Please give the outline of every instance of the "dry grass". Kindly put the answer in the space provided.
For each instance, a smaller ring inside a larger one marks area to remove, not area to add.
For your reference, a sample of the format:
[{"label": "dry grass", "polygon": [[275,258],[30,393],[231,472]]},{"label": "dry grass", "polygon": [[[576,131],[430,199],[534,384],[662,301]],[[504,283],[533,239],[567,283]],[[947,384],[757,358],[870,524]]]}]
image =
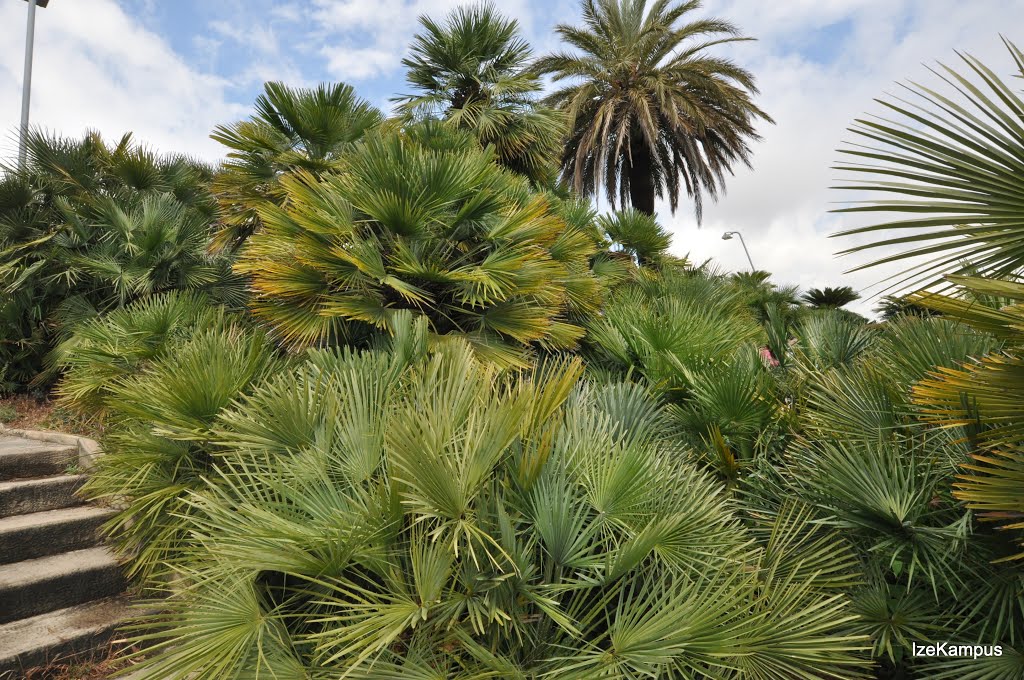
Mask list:
[{"label": "dry grass", "polygon": [[55,661],[47,665],[26,670],[24,676],[24,680],[105,680],[115,673],[131,666],[133,662],[123,657],[133,652],[134,648],[125,648],[123,640],[119,641],[115,640],[106,647],[90,655]]},{"label": "dry grass", "polygon": [[97,423],[78,416],[45,397],[41,398],[28,395],[17,395],[0,399],[0,422],[8,427],[22,429],[48,430],[96,438],[101,434],[101,429]]}]

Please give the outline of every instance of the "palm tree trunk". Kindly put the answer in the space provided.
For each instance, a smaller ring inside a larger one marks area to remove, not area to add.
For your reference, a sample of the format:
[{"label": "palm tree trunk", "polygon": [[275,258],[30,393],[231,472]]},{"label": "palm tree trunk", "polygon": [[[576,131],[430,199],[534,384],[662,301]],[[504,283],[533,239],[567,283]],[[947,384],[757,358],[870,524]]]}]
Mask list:
[{"label": "palm tree trunk", "polygon": [[655,196],[655,190],[651,155],[650,150],[643,140],[631,142],[630,153],[631,157],[629,166],[630,200],[632,207],[642,213],[653,216],[655,212],[654,204]]}]

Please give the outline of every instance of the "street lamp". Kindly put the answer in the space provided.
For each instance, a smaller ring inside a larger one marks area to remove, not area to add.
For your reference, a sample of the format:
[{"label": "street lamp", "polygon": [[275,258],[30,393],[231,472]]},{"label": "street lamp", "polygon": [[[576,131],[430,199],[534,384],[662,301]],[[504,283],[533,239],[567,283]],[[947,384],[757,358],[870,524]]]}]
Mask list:
[{"label": "street lamp", "polygon": [[742,235],[739,231],[731,231],[729,232],[725,232],[722,237],[723,240],[731,240],[735,236],[739,237],[739,239],[749,262],[752,272],[756,270]]},{"label": "street lamp", "polygon": [[50,0],[26,0],[28,4],[28,14],[25,44],[25,54],[21,122],[19,141],[19,167],[23,170],[25,169],[27,154],[27,140],[29,121],[32,65],[36,6],[46,8]]}]

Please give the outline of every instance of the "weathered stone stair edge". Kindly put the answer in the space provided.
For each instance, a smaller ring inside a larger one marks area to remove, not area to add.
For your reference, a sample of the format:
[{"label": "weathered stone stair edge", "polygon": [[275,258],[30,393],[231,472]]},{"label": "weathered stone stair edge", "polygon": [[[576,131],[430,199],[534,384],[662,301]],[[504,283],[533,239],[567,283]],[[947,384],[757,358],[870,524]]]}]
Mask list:
[{"label": "weathered stone stair edge", "polygon": [[[31,650],[11,650],[15,655],[0,653],[0,680],[18,677],[27,664],[34,665],[57,656],[80,653],[106,643],[115,627],[124,622],[124,614],[111,617],[109,622],[87,629],[78,630],[74,627],[56,626],[44,626],[47,632],[52,631],[60,637],[32,646]],[[43,431],[8,427],[0,422],[0,436],[15,437],[74,448],[77,453],[78,467],[85,472],[92,469],[102,452],[98,442],[87,437],[50,431]],[[75,612],[90,611],[97,606],[103,607],[105,602],[124,601],[122,596],[110,597],[114,592],[102,593],[106,598],[20,620],[26,623],[53,622]],[[0,627],[5,629],[18,623],[12,622]],[[35,631],[35,637],[42,638],[41,631]],[[119,590],[124,588],[122,582]]]},{"label": "weathered stone stair edge", "polygon": [[98,442],[90,438],[51,431],[44,431],[13,428],[0,424],[0,436],[20,437],[32,440],[76,447],[78,455],[78,465],[83,470],[91,469],[102,452]]}]

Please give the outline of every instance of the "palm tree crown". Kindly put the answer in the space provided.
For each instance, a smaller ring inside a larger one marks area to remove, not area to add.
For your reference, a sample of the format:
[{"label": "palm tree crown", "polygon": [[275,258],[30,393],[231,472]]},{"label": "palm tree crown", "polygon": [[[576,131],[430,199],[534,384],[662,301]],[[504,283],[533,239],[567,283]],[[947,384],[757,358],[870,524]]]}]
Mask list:
[{"label": "palm tree crown", "polygon": [[559,52],[540,59],[535,66],[539,74],[552,74],[555,81],[572,81],[549,96],[546,102],[569,113],[570,137],[562,158],[563,176],[581,192],[594,194],[602,184],[610,201],[628,202],[642,212],[653,215],[655,196],[667,198],[674,213],[681,189],[694,201],[697,218],[701,217],[704,194],[716,197],[731,166],[738,161],[749,165],[749,141],[758,139],[756,120],[772,120],[751,101],[757,92],[752,75],[729,60],[707,54],[709,46],[745,40],[733,24],[717,19],[684,20],[702,4],[697,0],[673,3],[667,0],[583,0],[583,28],[561,24],[555,30],[578,53]]},{"label": "palm tree crown", "polygon": [[414,37],[410,55],[401,62],[408,68],[407,82],[421,94],[396,97],[402,112],[409,117],[440,117],[454,127],[472,131],[482,145],[494,145],[500,165],[538,182],[554,179],[557,169],[550,160],[557,157],[564,132],[564,115],[549,108],[538,105],[534,98],[541,88],[538,77],[528,69],[532,49],[521,36],[518,21],[501,16],[489,3],[455,9],[442,24],[424,16],[419,19],[424,31]]},{"label": "palm tree crown", "polygon": [[492,152],[476,149],[471,137],[431,122],[370,136],[352,151],[344,172],[317,178],[305,172],[281,180],[288,196],[282,207],[268,203],[259,210],[265,228],[251,238],[239,258],[238,270],[252,276],[254,315],[268,322],[282,339],[293,346],[362,341],[379,331],[392,332],[395,312],[408,308],[430,319],[431,330],[440,335],[461,334],[481,352],[505,363],[517,363],[522,350],[533,343],[560,349],[572,347],[584,331],[573,319],[593,313],[597,303],[597,283],[588,268],[595,247],[593,237],[559,217],[554,197],[530,191],[526,181],[496,167]]},{"label": "palm tree crown", "polygon": [[839,287],[826,287],[822,289],[813,288],[809,290],[801,296],[802,300],[813,307],[820,308],[840,308],[850,303],[860,299],[860,295],[849,286],[843,286]]},{"label": "palm tree crown", "polygon": [[228,147],[228,159],[214,181],[214,188],[221,202],[223,226],[213,245],[220,247],[237,245],[260,227],[257,206],[266,201],[278,202],[284,194],[279,181],[285,173],[300,169],[318,174],[336,168],[341,155],[368,130],[380,124],[383,119],[381,112],[356,94],[351,86],[343,83],[322,84],[312,89],[290,87],[278,82],[268,82],[256,102],[256,114],[249,119],[216,128],[210,137]]}]

